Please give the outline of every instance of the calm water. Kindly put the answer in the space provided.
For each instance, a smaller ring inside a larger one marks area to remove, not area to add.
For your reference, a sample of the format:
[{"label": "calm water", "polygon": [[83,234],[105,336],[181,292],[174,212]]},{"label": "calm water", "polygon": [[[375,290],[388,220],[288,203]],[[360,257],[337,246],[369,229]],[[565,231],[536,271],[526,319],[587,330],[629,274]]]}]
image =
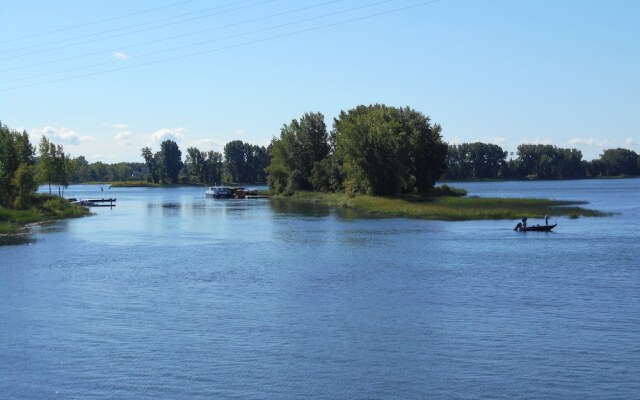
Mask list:
[{"label": "calm water", "polygon": [[112,189],[101,193],[96,186],[71,187],[68,194],[83,197],[106,195],[118,197],[117,208],[96,209],[96,216],[51,224],[0,248],[0,399],[586,399],[638,399],[640,388],[640,180],[464,183],[471,195],[541,197],[590,201],[590,207],[619,213],[607,218],[560,219],[554,233],[517,233],[511,230],[517,221],[446,222],[391,219],[354,219],[321,209],[298,209],[265,201],[205,200],[202,188],[160,189]]}]

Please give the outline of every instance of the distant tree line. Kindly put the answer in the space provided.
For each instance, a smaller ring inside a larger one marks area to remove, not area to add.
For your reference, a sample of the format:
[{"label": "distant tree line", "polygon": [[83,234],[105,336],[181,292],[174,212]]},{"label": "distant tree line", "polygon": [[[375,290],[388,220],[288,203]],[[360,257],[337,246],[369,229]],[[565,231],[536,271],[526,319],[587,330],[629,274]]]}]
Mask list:
[{"label": "distant tree line", "polygon": [[183,183],[204,184],[209,185],[225,183],[266,183],[265,169],[269,163],[270,159],[267,149],[262,146],[254,145],[237,140],[227,143],[224,148],[224,154],[213,151],[204,152],[194,147],[188,148],[184,163],[182,159],[182,154],[177,144],[170,140],[166,140],[161,143],[161,149],[155,153],[148,147],[141,148],[141,153],[148,171],[147,180],[156,183],[168,183],[172,184]]},{"label": "distant tree line", "polygon": [[308,113],[281,128],[279,137],[274,137],[268,148],[236,140],[226,144],[222,153],[189,147],[183,163],[182,153],[175,142],[166,139],[155,154],[148,146],[140,150],[145,162],[90,163],[82,156],[71,158],[62,148],[43,136],[36,151],[26,131],[18,132],[0,123],[0,207],[28,208],[32,196],[40,184],[46,184],[50,193],[54,190],[61,196],[70,183],[146,180],[158,183],[184,184],[259,183],[266,182],[277,193],[307,190],[386,195],[427,192],[438,179],[458,180],[481,179],[562,179],[619,176],[640,176],[640,156],[632,150],[621,148],[605,149],[598,159],[584,161],[580,151],[548,145],[524,144],[518,146],[515,158],[497,145],[478,142],[448,145],[442,141],[440,124],[432,124],[429,117],[408,107],[400,108],[377,105],[361,106],[339,113],[329,133],[322,113]]},{"label": "distant tree line", "polygon": [[411,108],[396,108],[377,104],[367,106],[361,105],[339,114],[329,132],[321,113],[308,113],[282,126],[279,137],[274,137],[269,147],[271,162],[267,168],[267,182],[275,193],[290,193],[299,190],[387,195],[428,192],[438,179],[457,180],[488,179],[564,179],[613,176],[640,176],[640,158],[634,151],[620,148],[604,150],[599,159],[590,162],[583,160],[581,151],[548,145],[524,144],[518,146],[516,159],[498,145],[478,142],[448,145],[442,141],[440,125],[431,123],[430,118]]},{"label": "distant tree line", "polygon": [[640,176],[640,157],[634,151],[621,148],[604,150],[600,157],[589,162],[582,159],[582,152],[576,149],[559,148],[551,145],[529,144],[518,145],[516,158],[507,160],[508,154],[499,145],[476,142],[449,146],[446,159],[446,168],[441,178],[451,180],[492,179],[568,179],[591,177],[629,176]]}]

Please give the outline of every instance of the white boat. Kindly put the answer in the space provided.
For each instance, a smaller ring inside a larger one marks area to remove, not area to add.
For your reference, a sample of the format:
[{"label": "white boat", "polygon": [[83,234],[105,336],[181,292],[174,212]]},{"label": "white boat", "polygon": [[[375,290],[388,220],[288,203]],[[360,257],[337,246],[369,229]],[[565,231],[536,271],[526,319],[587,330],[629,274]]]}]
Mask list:
[{"label": "white boat", "polygon": [[232,193],[232,189],[231,187],[221,186],[216,186],[212,187],[208,187],[208,188],[205,192],[205,196],[208,198],[227,198],[231,197]]}]

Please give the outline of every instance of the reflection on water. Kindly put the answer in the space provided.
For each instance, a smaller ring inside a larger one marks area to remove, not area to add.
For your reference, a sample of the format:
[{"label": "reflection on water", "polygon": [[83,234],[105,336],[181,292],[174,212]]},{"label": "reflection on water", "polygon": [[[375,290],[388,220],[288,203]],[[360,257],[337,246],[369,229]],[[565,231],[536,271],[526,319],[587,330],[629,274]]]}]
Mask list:
[{"label": "reflection on water", "polygon": [[323,205],[311,203],[303,203],[287,201],[288,200],[272,199],[269,203],[273,211],[277,214],[284,214],[301,216],[322,218],[331,215],[331,209]]},{"label": "reflection on water", "polygon": [[[640,181],[534,182],[468,184],[470,193],[587,200],[591,207],[621,213],[607,218],[560,219],[554,234],[513,233],[514,221],[475,221],[459,222],[352,218],[349,210],[333,211],[320,206],[264,200],[206,200],[202,188],[113,188],[110,195],[119,199],[115,209],[97,209],[95,216],[37,226],[31,236],[16,237],[17,242],[0,247],[0,399],[68,398],[205,399],[217,398],[352,399],[531,399],[636,398],[640,390],[640,268],[640,243],[635,222],[640,218]],[[88,193],[95,188],[81,186],[69,190]]]},{"label": "reflection on water", "polygon": [[21,245],[30,245],[36,243],[34,236],[28,233],[22,233],[24,234],[10,235],[0,235],[0,246]]}]

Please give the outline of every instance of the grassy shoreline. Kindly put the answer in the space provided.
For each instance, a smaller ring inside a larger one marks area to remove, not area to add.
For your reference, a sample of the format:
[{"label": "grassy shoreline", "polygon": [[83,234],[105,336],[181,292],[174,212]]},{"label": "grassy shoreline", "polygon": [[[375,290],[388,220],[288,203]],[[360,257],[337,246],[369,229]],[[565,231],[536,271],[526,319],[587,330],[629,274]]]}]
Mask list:
[{"label": "grassy shoreline", "polygon": [[33,203],[32,207],[23,210],[9,209],[0,207],[0,235],[10,235],[19,233],[27,229],[31,225],[44,222],[61,219],[82,217],[91,214],[87,208],[73,204],[60,197],[46,194],[36,194],[33,198]]},{"label": "grassy shoreline", "polygon": [[276,201],[288,201],[313,204],[334,208],[346,208],[360,211],[373,216],[388,218],[404,218],[451,221],[480,220],[518,220],[525,215],[529,218],[542,218],[546,215],[557,217],[563,216],[571,218],[605,216],[610,214],[595,210],[579,207],[587,203],[578,201],[561,201],[545,199],[525,198],[492,198],[449,196],[437,196],[426,198],[415,196],[391,197],[381,197],[364,195],[352,197],[339,193],[297,192],[291,196],[275,196]]}]

